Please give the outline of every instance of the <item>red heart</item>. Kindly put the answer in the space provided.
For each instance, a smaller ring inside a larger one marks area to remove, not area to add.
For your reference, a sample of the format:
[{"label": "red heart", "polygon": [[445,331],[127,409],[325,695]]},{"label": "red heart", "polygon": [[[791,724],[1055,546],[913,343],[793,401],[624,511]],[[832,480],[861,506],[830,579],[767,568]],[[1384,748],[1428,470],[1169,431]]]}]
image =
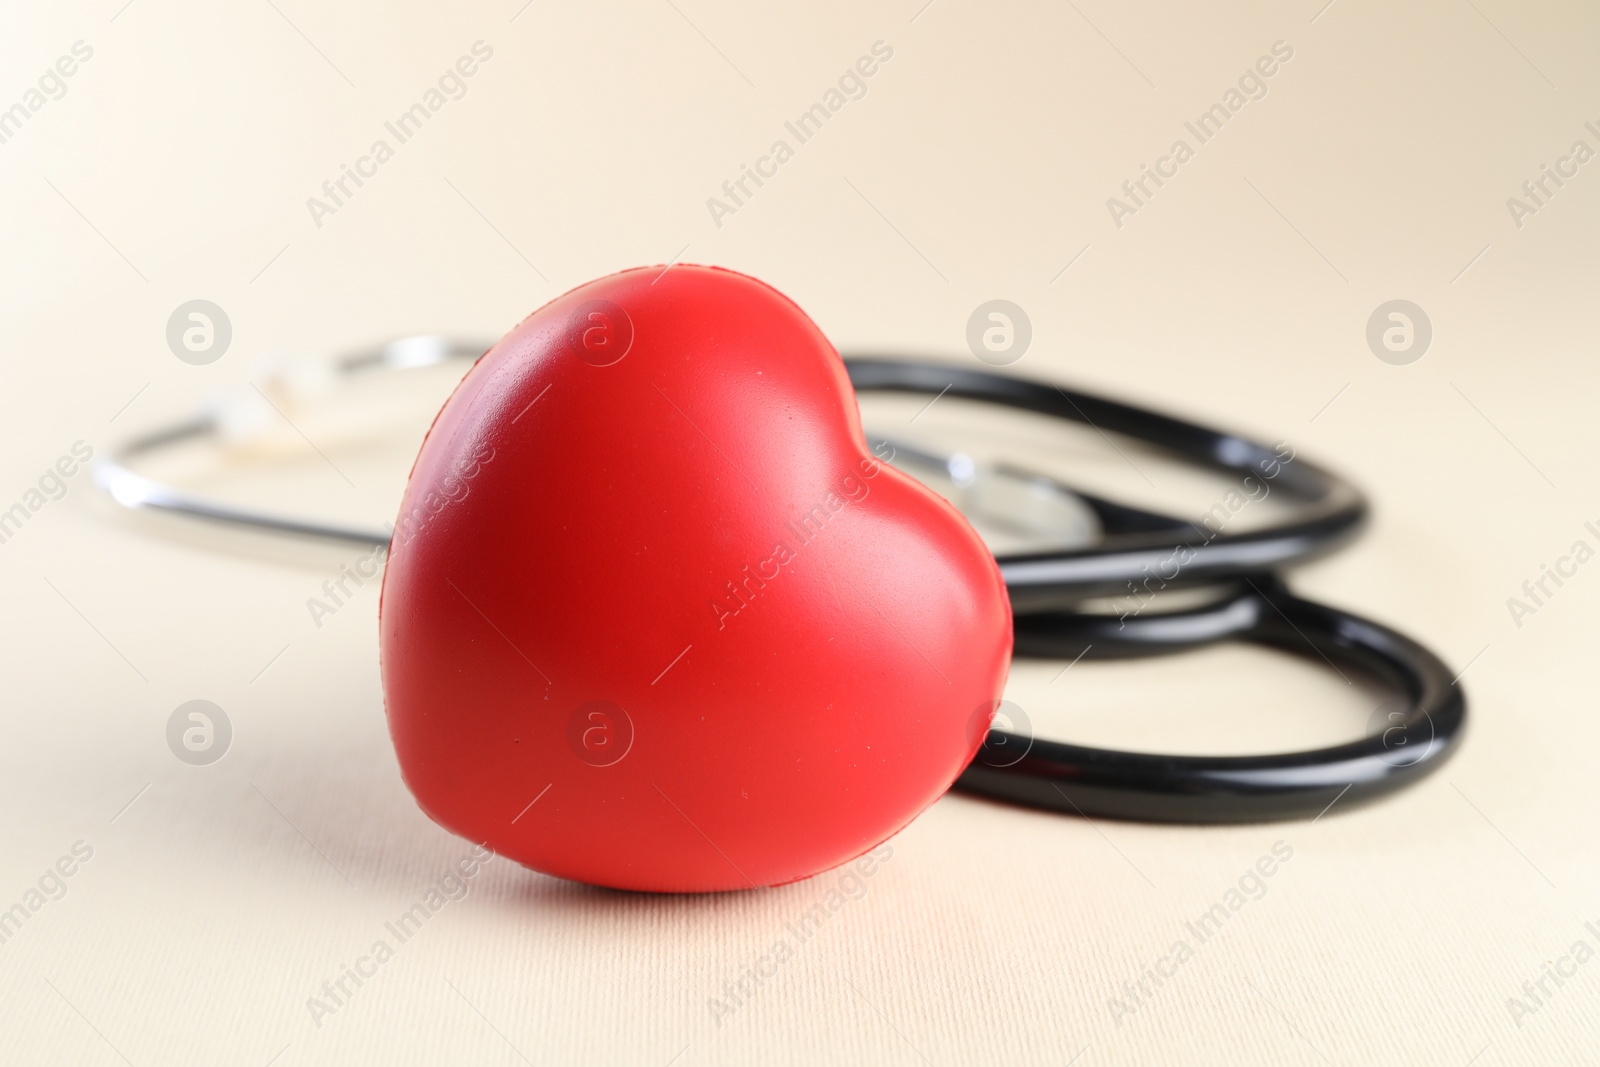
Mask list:
[{"label": "red heart", "polygon": [[994,559],[961,515],[929,490],[871,456],[843,364],[821,332],[792,302],[765,284],[725,269],[682,266],[623,272],[574,289],[523,320],[472,369],[436,418],[411,474],[386,569],[380,614],[382,666],[389,724],[407,786],[439,824],[540,871],[593,884],[650,891],[709,891],[788,883],[851,860],[894,834],[947,789],[974,754],[1002,687],[1012,650],[1009,602]]}]

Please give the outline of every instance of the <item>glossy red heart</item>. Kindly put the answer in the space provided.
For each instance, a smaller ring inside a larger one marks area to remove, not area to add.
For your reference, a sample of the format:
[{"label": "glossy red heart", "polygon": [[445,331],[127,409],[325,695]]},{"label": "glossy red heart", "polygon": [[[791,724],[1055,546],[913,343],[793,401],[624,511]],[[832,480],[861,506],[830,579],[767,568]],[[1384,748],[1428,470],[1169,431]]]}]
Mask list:
[{"label": "glossy red heart", "polygon": [[1008,597],[991,554],[960,514],[932,492],[871,456],[842,361],[809,317],[772,287],[728,270],[682,266],[623,272],[572,290],[525,319],[479,361],[441,411],[415,462],[387,563],[379,620],[388,720],[406,782],[425,811],[443,826],[542,872],[594,884],[647,891],[711,891],[788,883],[851,860],[893,835],[949,787],[983,740],[973,709],[992,707],[1003,689],[1012,644]]}]

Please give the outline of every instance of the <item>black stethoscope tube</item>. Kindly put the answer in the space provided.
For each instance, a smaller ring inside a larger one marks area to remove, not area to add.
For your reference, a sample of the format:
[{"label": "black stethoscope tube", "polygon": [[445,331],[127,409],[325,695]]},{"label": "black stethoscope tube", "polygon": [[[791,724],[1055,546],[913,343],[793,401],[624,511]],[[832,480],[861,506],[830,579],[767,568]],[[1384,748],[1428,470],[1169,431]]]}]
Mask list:
[{"label": "black stethoscope tube", "polygon": [[[957,785],[964,791],[1061,812],[1163,822],[1228,823],[1315,817],[1334,803],[1353,805],[1398,790],[1434,770],[1455,749],[1465,722],[1465,700],[1445,665],[1427,649],[1394,630],[1343,611],[1295,597],[1277,579],[1259,575],[1235,595],[1198,609],[1119,620],[1112,616],[1026,615],[1016,617],[1016,655],[1058,658],[1125,658],[1183,651],[1226,640],[1250,641],[1351,669],[1402,695],[1403,701],[1379,732],[1356,742],[1315,750],[1255,756],[1211,757],[1156,755],[1096,749],[993,732]],[[1027,752],[1013,763],[1010,753]]]},{"label": "black stethoscope tube", "polygon": [[[1314,750],[1254,756],[1206,757],[1147,754],[1085,747],[992,730],[956,786],[964,791],[1050,811],[1158,822],[1233,823],[1317,817],[1338,801],[1351,806],[1402,788],[1434,770],[1456,749],[1467,717],[1464,696],[1443,662],[1423,646],[1391,629],[1341,610],[1295,597],[1269,570],[1322,555],[1351,538],[1367,516],[1363,496],[1340,477],[1301,459],[1285,465],[1275,452],[1247,439],[1057,386],[937,364],[873,358],[845,359],[856,390],[959,396],[1083,423],[1164,448],[1191,462],[1241,475],[1271,476],[1303,505],[1287,523],[1236,535],[1204,530],[1193,523],[1078,494],[1098,514],[1107,535],[1101,544],[1083,549],[997,558],[1014,606],[1015,655],[1055,658],[1127,658],[1186,651],[1229,639],[1250,642],[1348,667],[1401,697],[1382,731],[1356,742]],[[1203,606],[1175,612],[1113,616],[1074,612],[1078,602],[1148,584],[1154,573],[1159,587],[1204,584],[1220,587],[1223,596]],[[1181,553],[1185,564],[1169,577],[1159,571]]]},{"label": "black stethoscope tube", "polygon": [[[1335,474],[1299,458],[1287,463],[1275,451],[1257,442],[1100,397],[1026,379],[929,363],[854,356],[844,359],[856,391],[958,396],[1085,424],[1103,432],[1121,434],[1167,450],[1188,461],[1228,473],[1264,477],[1264,470],[1273,469],[1275,484],[1303,503],[1293,519],[1269,528],[1211,536],[1193,523],[1151,515],[1081,494],[1114,534],[1099,545],[1061,553],[1032,553],[997,557],[1017,612],[1057,607],[1090,597],[1122,594],[1169,563],[1179,545],[1194,555],[1167,584],[1204,584],[1307,560],[1337,548],[1356,533],[1367,517],[1367,504],[1358,489]],[[1139,516],[1145,521],[1130,525],[1128,516]]]}]

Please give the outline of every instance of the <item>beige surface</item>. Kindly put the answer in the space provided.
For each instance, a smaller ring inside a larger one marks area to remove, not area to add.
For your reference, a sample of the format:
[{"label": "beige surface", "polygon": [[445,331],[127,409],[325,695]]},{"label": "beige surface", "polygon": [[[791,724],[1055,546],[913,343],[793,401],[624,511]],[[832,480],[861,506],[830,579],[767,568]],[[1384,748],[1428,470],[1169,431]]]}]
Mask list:
[{"label": "beige surface", "polygon": [[[1472,2],[1184,5],[901,3],[763,8],[695,0],[473,6],[102,0],[0,13],[0,106],[9,106],[78,39],[94,54],[0,151],[1,506],[8,506],[79,439],[100,451],[222,386],[247,382],[263,354],[366,343],[421,329],[495,335],[559,290],[622,267],[682,258],[748,270],[790,293],[840,345],[911,345],[963,359],[966,315],[997,295],[1029,310],[1036,342],[1016,370],[1116,392],[1289,441],[1369,487],[1377,519],[1359,546],[1296,577],[1300,588],[1406,628],[1462,668],[1475,715],[1467,745],[1441,775],[1391,802],[1305,824],[1208,830],[1093,823],[946,797],[905,831],[868,887],[719,1026],[708,1006],[838,879],[713,898],[658,899],[589,891],[495,861],[320,1026],[306,1004],[469,849],[427,821],[400,784],[381,715],[373,587],[316,629],[304,601],[356,553],[300,554],[219,543],[119,517],[79,475],[0,549],[4,745],[0,749],[0,907],[19,900],[80,840],[94,853],[0,950],[0,1061],[97,1064],[1003,1062],[1541,1063],[1600,1059],[1600,962],[1584,962],[1537,1012],[1516,1020],[1506,1002],[1598,925],[1594,673],[1600,567],[1586,567],[1518,628],[1505,603],[1598,520],[1594,307],[1600,164],[1591,163],[1518,228],[1505,201],[1600,123],[1600,17],[1588,6]],[[1311,744],[1357,735],[1371,706],[1331,676],[1251,650],[1221,650],[1145,667],[1019,665],[1010,692],[1054,736],[1196,751]],[[354,490],[312,455],[258,491],[374,523],[392,514],[417,427],[382,449],[324,440]],[[894,57],[748,204],[715,226],[705,202],[881,39]],[[304,203],[480,39],[494,56],[342,209],[315,226]],[[1120,230],[1105,203],[1281,39],[1294,58]],[[1294,853],[1246,906],[1131,1015],[1109,1005],[1279,840]],[[234,323],[233,348],[206,368],[179,363],[162,336],[171,309],[196,296],[220,303]],[[1396,296],[1426,307],[1437,336],[1420,363],[1391,367],[1366,348],[1367,315]],[[221,763],[186,767],[165,746],[167,716],[193,697],[223,705],[236,733]],[[1148,490],[1114,465],[1106,475],[1130,497]]]}]

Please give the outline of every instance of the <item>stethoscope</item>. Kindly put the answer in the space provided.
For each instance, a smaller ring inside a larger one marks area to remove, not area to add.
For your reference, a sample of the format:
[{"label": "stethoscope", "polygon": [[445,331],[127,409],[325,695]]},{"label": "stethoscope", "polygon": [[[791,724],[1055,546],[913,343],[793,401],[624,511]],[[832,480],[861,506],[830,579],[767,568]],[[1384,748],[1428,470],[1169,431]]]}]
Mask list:
[{"label": "stethoscope", "polygon": [[[867,434],[879,456],[909,472],[938,475],[961,510],[1055,535],[1052,549],[996,556],[1014,614],[1015,656],[1072,660],[1133,658],[1188,650],[1226,641],[1243,641],[1294,653],[1337,670],[1347,666],[1394,695],[1381,730],[1351,744],[1277,754],[1219,757],[1164,755],[1090,748],[993,728],[956,785],[963,791],[1026,806],[1074,814],[1173,823],[1237,823],[1315,817],[1332,807],[1372,800],[1415,782],[1445,762],[1463,736],[1465,697],[1446,665],[1427,648],[1382,624],[1293,595],[1277,571],[1333,551],[1353,537],[1367,517],[1367,504],[1358,489],[1329,470],[1261,443],[1138,407],[1026,378],[915,360],[847,355],[844,365],[857,392],[959,397],[1081,424],[1142,442],[1185,462],[1236,478],[1266,481],[1297,503],[1293,515],[1240,533],[1133,507],[1081,491],[1039,471]],[[347,526],[238,507],[146,477],[133,470],[135,460],[171,446],[226,436],[229,412],[212,406],[182,422],[143,434],[96,463],[95,483],[119,504],[257,530],[386,549],[389,531]],[[490,345],[414,336],[337,358],[328,367],[336,378],[478,359]],[[1085,603],[1110,596],[1150,597],[1172,589],[1198,589],[1210,595],[1199,607],[1108,615],[1085,610]]]}]

